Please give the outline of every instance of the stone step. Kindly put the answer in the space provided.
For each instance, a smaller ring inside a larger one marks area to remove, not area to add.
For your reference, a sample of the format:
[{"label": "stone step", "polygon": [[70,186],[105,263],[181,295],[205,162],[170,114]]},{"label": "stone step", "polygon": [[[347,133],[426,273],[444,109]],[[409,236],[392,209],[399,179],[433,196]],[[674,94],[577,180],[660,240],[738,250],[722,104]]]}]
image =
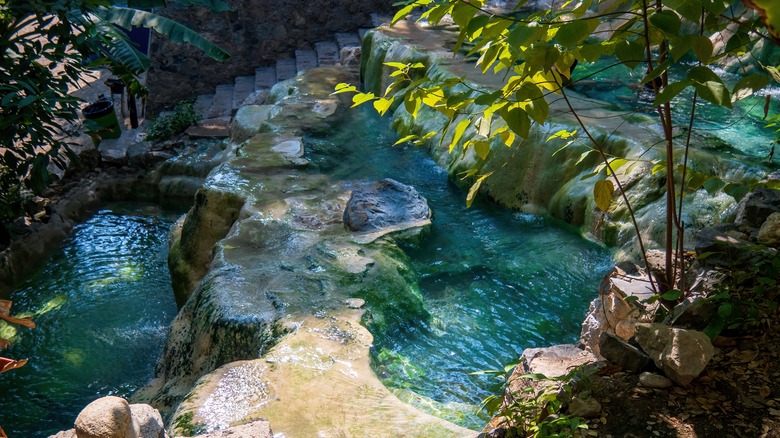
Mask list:
[{"label": "stone step", "polygon": [[194,106],[195,113],[198,115],[198,118],[204,118],[210,109],[212,105],[214,96],[213,94],[204,94],[198,96],[195,101]]},{"label": "stone step", "polygon": [[297,73],[309,70],[318,66],[317,61],[317,53],[313,50],[303,50],[299,49],[295,50],[296,64]]},{"label": "stone step", "polygon": [[270,88],[277,83],[277,69],[274,67],[258,67],[255,71],[255,89]]},{"label": "stone step", "polygon": [[278,81],[283,81],[295,77],[297,74],[296,59],[283,59],[277,61],[276,66],[276,75]]},{"label": "stone step", "polygon": [[216,90],[211,107],[207,113],[205,118],[210,119],[222,117],[230,117],[232,114],[233,100],[234,84],[222,84],[216,86]]},{"label": "stone step", "polygon": [[361,44],[362,36],[355,33],[336,33],[335,38],[338,45],[339,50],[340,50],[346,47],[359,47]]},{"label": "stone step", "polygon": [[317,61],[319,66],[337,65],[340,60],[339,49],[336,42],[331,41],[315,42],[315,49],[317,56]]},{"label": "stone step", "polygon": [[239,76],[235,78],[233,94],[233,99],[232,112],[235,113],[243,102],[255,89],[256,76]]}]

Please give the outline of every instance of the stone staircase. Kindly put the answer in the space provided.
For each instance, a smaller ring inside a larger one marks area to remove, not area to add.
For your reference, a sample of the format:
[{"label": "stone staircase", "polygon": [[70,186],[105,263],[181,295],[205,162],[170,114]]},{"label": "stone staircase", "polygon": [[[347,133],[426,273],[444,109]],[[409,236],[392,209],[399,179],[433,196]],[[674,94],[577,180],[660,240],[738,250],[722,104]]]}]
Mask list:
[{"label": "stone staircase", "polygon": [[313,49],[305,50],[295,50],[294,57],[278,60],[275,65],[257,67],[254,76],[240,76],[235,78],[233,84],[221,84],[216,86],[214,94],[206,94],[198,96],[195,103],[195,109],[198,114],[202,114],[203,118],[198,124],[187,129],[187,134],[192,138],[223,138],[229,136],[229,126],[233,116],[245,100],[257,91],[268,90],[278,82],[293,78],[300,73],[319,66],[340,65],[342,50],[359,48],[362,38],[369,29],[361,29],[354,33],[335,33],[333,41],[316,42]]}]

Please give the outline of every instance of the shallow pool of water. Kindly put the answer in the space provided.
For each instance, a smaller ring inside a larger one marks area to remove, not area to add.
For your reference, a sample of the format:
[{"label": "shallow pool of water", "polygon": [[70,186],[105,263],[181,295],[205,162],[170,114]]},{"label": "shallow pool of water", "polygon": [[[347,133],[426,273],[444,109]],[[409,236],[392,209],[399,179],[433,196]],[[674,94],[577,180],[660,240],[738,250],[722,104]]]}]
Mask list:
[{"label": "shallow pool of water", "polygon": [[307,137],[307,152],[319,168],[328,170],[338,179],[378,179],[389,177],[413,186],[426,197],[434,213],[432,229],[420,246],[407,246],[431,320],[410,324],[392,333],[376,333],[372,356],[375,373],[403,399],[427,411],[472,428],[481,428],[485,420],[473,413],[492,383],[486,377],[470,374],[481,370],[496,369],[513,360],[526,348],[576,341],[589,302],[594,298],[599,280],[611,266],[612,258],[605,248],[582,238],[576,231],[553,219],[510,212],[485,202],[466,208],[464,191],[449,182],[446,173],[435,164],[426,151],[412,146],[389,147],[398,139],[385,120],[361,111],[349,128],[324,138]]},{"label": "shallow pool of water", "polygon": [[127,396],[150,380],[170,325],[177,311],[167,266],[167,236],[176,216],[153,207],[117,204],[97,212],[89,219],[74,228],[74,232],[45,266],[9,297],[13,302],[13,314],[30,314],[37,326],[34,330],[0,323],[0,337],[12,338],[12,346],[2,355],[15,358],[30,358],[26,366],[0,375],[0,423],[10,437],[43,437],[71,427],[80,410],[94,399],[108,395]]}]

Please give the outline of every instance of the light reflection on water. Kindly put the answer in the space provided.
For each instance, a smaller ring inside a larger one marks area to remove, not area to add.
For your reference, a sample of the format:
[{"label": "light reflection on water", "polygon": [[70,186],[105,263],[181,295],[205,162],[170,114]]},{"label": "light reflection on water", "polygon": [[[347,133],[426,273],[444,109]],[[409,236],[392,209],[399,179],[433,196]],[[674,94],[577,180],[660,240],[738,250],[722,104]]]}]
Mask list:
[{"label": "light reflection on water", "polygon": [[350,123],[348,132],[337,132],[326,138],[306,138],[307,153],[316,166],[333,173],[337,179],[378,179],[389,177],[413,186],[426,197],[434,213],[432,229],[419,247],[407,247],[431,320],[412,323],[392,333],[376,333],[372,357],[375,371],[387,386],[397,391],[399,396],[422,409],[471,428],[480,428],[484,422],[472,412],[493,384],[484,377],[469,374],[481,370],[502,368],[525,348],[575,341],[590,300],[595,297],[598,281],[611,265],[611,256],[604,248],[585,240],[559,222],[541,217],[510,212],[478,201],[470,210],[465,207],[465,192],[450,183],[444,171],[435,165],[425,151],[409,146],[388,147],[398,139],[385,122],[368,113],[358,113],[366,120]]},{"label": "light reflection on water", "polygon": [[177,311],[171,288],[166,259],[168,234],[175,217],[151,207],[117,205],[100,211],[74,229],[73,234],[47,264],[21,287],[11,294],[14,314],[33,313],[36,329],[18,329],[6,356],[31,359],[25,367],[0,375],[0,423],[11,437],[44,437],[70,427],[81,409],[96,398],[108,395],[128,396],[151,378],[171,322]]}]

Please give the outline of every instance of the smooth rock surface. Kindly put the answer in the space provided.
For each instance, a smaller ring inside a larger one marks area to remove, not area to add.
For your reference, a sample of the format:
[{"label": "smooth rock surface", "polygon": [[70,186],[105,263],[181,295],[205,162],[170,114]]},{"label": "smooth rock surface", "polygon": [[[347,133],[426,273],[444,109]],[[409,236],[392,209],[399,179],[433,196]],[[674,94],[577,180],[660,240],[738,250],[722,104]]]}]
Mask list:
[{"label": "smooth rock surface", "polygon": [[642,386],[650,388],[660,389],[664,389],[673,386],[672,381],[665,377],[654,373],[646,372],[642,372],[639,377],[639,382]]},{"label": "smooth rock surface", "polygon": [[600,403],[595,398],[589,397],[585,399],[575,395],[569,404],[568,409],[568,413],[573,416],[588,418],[594,417],[601,413],[602,407]]},{"label": "smooth rock surface", "polygon": [[250,138],[261,131],[262,125],[270,116],[272,111],[274,110],[274,106],[270,105],[246,105],[239,108],[231,123],[231,140],[235,143],[240,143]]},{"label": "smooth rock surface", "polygon": [[702,372],[714,354],[714,349],[709,339],[704,333],[693,330],[679,329],[656,323],[649,324],[642,323],[637,325],[636,341],[641,347],[653,360],[656,366],[663,371],[666,376],[675,382],[683,386],[688,384]]},{"label": "smooth rock surface", "polygon": [[153,407],[147,404],[131,404],[130,408],[133,420],[138,426],[139,433],[138,438],[163,438],[167,437],[165,430],[164,423],[160,412]]},{"label": "smooth rock surface", "polygon": [[138,426],[133,423],[131,408],[125,399],[114,396],[107,396],[94,401],[84,408],[75,420],[75,430],[78,438],[137,438],[139,433]]},{"label": "smooth rock surface", "polygon": [[391,179],[384,179],[377,182],[357,187],[353,191],[344,211],[343,218],[344,224],[351,232],[361,234],[371,234],[377,237],[393,231],[409,228],[424,226],[430,224],[431,212],[425,199],[414,188]]}]

